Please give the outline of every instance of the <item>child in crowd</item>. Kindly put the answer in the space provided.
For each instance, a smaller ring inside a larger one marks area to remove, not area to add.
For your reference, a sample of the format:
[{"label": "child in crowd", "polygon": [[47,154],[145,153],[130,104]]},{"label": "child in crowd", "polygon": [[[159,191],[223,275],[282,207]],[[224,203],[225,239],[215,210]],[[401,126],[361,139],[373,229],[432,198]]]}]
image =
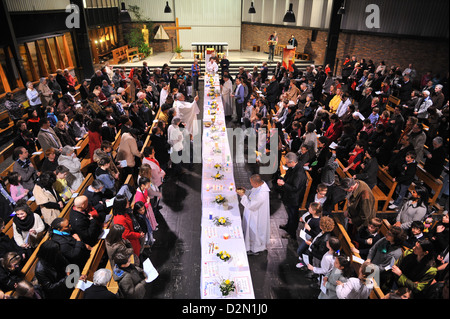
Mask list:
[{"label": "child in crowd", "polygon": [[56,180],[53,186],[56,192],[60,195],[64,202],[65,203],[67,203],[73,195],[74,191],[68,186],[68,183],[66,179],[69,172],[69,170],[64,166],[60,165],[56,168],[55,172],[56,176]]},{"label": "child in crowd", "polygon": [[406,195],[410,186],[413,182],[415,177],[417,167],[417,163],[415,160],[416,154],[412,151],[406,153],[405,160],[402,166],[398,175],[393,178],[394,181],[397,181],[398,184],[396,189],[397,197],[395,201],[389,206],[389,209],[397,209],[401,204],[403,199]]},{"label": "child in crowd", "polygon": [[378,121],[380,116],[379,113],[379,109],[378,107],[374,107],[372,110],[372,112],[369,116],[368,118],[373,126],[377,126],[376,125]]},{"label": "child in crowd", "polygon": [[303,261],[302,256],[306,251],[311,243],[311,240],[317,236],[320,232],[320,221],[322,214],[322,206],[318,203],[314,202],[309,205],[307,213],[300,217],[300,222],[304,223],[304,228],[300,232],[300,240],[301,242],[297,250],[299,257],[300,262],[296,264],[296,268],[301,268],[305,266],[305,263]]},{"label": "child in crowd", "polygon": [[423,222],[421,221],[412,221],[408,237],[404,243],[405,246],[409,248],[413,248],[415,246],[416,242],[425,236],[424,231],[425,227]]},{"label": "child in crowd", "polygon": [[352,247],[352,252],[360,255],[362,259],[366,259],[370,249],[378,240],[382,238],[382,234],[378,233],[381,227],[383,222],[379,217],[375,217],[370,220],[368,225],[361,227],[355,235],[354,242],[358,248]]},{"label": "child in crowd", "polygon": [[315,267],[310,264],[307,265],[308,269],[313,273],[320,276],[319,277],[321,280],[322,276],[330,272],[333,268],[335,259],[338,255],[338,251],[340,250],[341,246],[341,241],[336,237],[332,236],[327,240],[326,246],[328,250],[323,256],[320,262],[320,266]]},{"label": "child in crowd", "polygon": [[13,171],[8,174],[7,178],[10,185],[10,192],[12,199],[16,202],[22,199],[26,201],[28,200],[30,191],[24,188],[21,182],[22,178],[20,174],[17,172]]},{"label": "child in crowd", "polygon": [[354,272],[351,266],[351,258],[347,256],[343,255],[338,255],[334,260],[333,268],[327,275],[323,277],[322,284],[326,289],[322,290],[317,299],[338,299],[336,293],[337,282],[345,283],[353,274]]},{"label": "child in crowd", "polygon": [[337,281],[336,294],[339,299],[368,299],[369,296],[373,288],[373,282],[370,278],[370,275],[372,275],[373,267],[369,262],[364,262],[361,266],[359,272],[358,277],[353,277],[349,278],[346,282]]}]

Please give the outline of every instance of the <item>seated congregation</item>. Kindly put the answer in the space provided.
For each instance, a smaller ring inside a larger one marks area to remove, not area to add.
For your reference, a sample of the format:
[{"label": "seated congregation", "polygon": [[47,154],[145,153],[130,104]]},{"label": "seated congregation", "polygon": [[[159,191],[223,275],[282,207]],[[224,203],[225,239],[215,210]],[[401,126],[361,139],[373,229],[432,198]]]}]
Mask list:
[{"label": "seated congregation", "polygon": [[[162,185],[169,178],[175,177],[168,153],[172,146],[168,131],[173,118],[178,119],[173,106],[176,88],[169,92],[170,79],[163,78],[161,70],[157,69],[151,74],[136,67],[127,76],[122,69],[113,70],[107,64],[89,80],[85,80],[79,85],[75,82],[69,84],[61,77],[42,78],[37,89],[30,83],[28,90],[33,92],[33,99],[24,116],[24,105],[15,99],[12,93],[7,96],[8,112],[15,115],[15,135],[13,143],[13,163],[1,174],[0,259],[0,289],[2,298],[52,299],[57,298],[143,298],[146,292],[146,275],[142,269],[144,260],[149,257],[156,240],[154,235],[158,230],[157,218],[161,218]],[[67,285],[66,281],[71,274],[68,265],[77,265],[81,275],[80,279],[94,282],[92,288],[85,291]],[[183,70],[176,70],[181,82],[186,79]],[[175,119],[177,130],[184,125]],[[189,99],[187,92],[182,90]]]},{"label": "seated congregation", "polygon": [[[377,67],[372,60],[358,59],[354,56],[345,60],[340,77],[334,77],[328,66],[324,68],[312,65],[303,72],[293,66],[293,71],[287,71],[279,63],[271,76],[267,76],[267,65],[248,71],[242,70],[236,75],[235,114],[231,107],[230,117],[256,132],[259,152],[270,153],[270,139],[277,138],[279,169],[272,177],[272,190],[283,201],[287,214],[287,223],[279,226],[297,250],[299,261],[296,266],[313,280],[312,286],[318,288],[317,281],[324,286],[319,298],[345,299],[388,298],[439,298],[448,297],[448,78],[441,79],[428,73],[419,78],[412,65],[387,67],[382,60]],[[244,97],[240,100],[238,88],[244,86]],[[380,276],[377,283],[373,279],[374,268]],[[226,74],[224,84],[231,77]]]}]

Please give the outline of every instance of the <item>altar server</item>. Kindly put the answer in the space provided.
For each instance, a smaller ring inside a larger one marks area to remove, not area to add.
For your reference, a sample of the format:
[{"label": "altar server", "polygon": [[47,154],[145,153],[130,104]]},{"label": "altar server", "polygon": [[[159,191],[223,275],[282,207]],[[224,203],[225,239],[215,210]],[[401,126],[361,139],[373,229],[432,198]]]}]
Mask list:
[{"label": "altar server", "polygon": [[254,255],[267,249],[267,245],[270,240],[270,190],[266,183],[261,179],[260,175],[256,174],[250,177],[250,183],[253,187],[246,196],[244,189],[240,189],[236,192],[241,196],[241,203],[244,207],[243,226],[244,239],[247,252],[248,255]]}]

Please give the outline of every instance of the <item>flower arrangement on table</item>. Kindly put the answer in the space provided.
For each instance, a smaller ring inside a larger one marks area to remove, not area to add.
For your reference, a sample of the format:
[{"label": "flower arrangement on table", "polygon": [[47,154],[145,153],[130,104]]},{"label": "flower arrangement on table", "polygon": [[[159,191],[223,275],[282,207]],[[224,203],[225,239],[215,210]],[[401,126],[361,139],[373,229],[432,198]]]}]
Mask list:
[{"label": "flower arrangement on table", "polygon": [[225,251],[219,251],[221,252],[217,253],[217,257],[218,257],[223,261],[225,262],[231,259],[231,258],[230,254]]},{"label": "flower arrangement on table", "polygon": [[210,136],[211,140],[212,140],[216,141],[220,139],[220,136],[218,135],[212,135]]},{"label": "flower arrangement on table", "polygon": [[228,200],[225,197],[219,194],[219,195],[216,196],[214,200],[214,202],[218,204],[222,204],[226,202]]},{"label": "flower arrangement on table", "polygon": [[223,179],[224,175],[223,175],[218,172],[213,176],[211,177],[215,179],[215,180],[219,180]]},{"label": "flower arrangement on table", "polygon": [[232,281],[228,279],[224,280],[222,280],[219,287],[221,292],[223,296],[227,296],[231,293],[229,292],[234,292],[236,288],[234,281]]},{"label": "flower arrangement on table", "polygon": [[231,222],[228,217],[217,217],[217,216],[213,219],[213,223],[217,226],[227,226],[231,225]]}]

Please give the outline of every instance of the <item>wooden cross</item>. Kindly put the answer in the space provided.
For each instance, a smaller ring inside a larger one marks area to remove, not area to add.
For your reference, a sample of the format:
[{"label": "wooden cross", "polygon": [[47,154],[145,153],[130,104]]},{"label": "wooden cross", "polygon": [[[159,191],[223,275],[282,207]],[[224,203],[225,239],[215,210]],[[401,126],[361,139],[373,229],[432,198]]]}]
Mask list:
[{"label": "wooden cross", "polygon": [[166,27],[163,29],[168,30],[176,30],[176,34],[177,46],[178,48],[180,45],[180,43],[179,30],[188,29],[189,29],[190,31],[191,27],[180,27],[179,25],[178,18],[176,18],[176,26],[174,27]]}]

